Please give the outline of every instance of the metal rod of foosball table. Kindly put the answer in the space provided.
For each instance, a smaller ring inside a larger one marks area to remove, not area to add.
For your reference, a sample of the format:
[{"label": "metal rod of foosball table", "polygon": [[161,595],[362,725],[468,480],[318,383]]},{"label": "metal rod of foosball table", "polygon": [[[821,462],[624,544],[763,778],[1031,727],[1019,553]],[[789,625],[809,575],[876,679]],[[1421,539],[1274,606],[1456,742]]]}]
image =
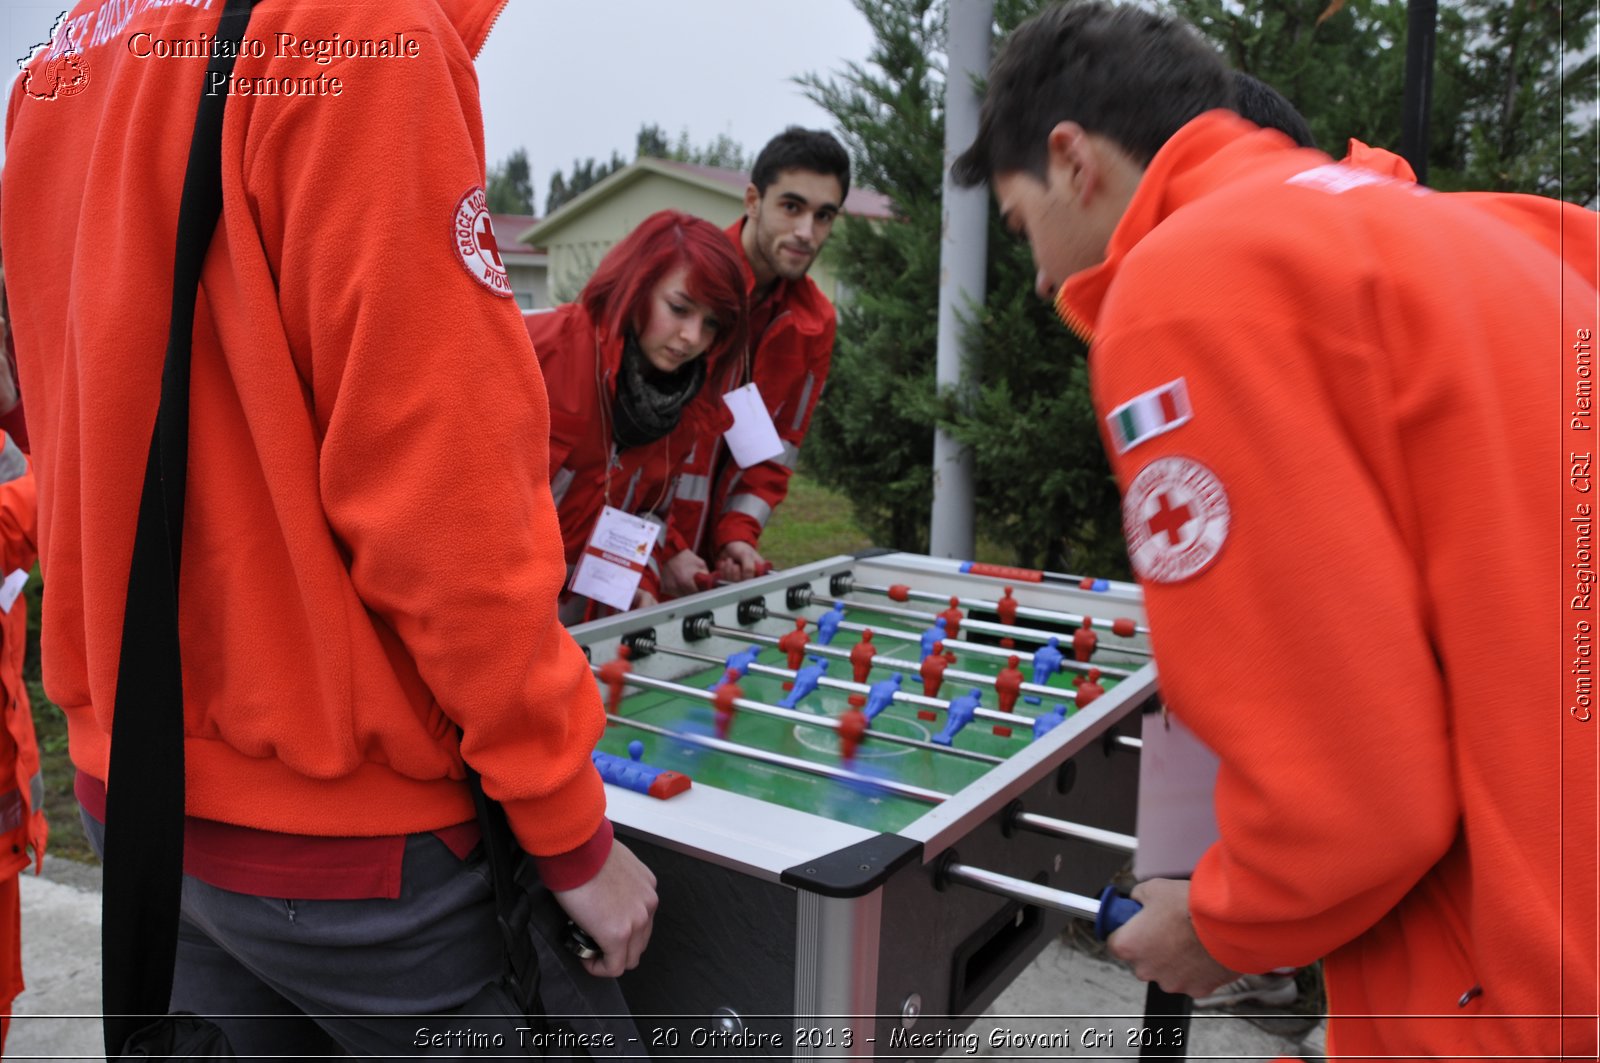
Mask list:
[{"label": "metal rod of foosball table", "polygon": [[[779,644],[779,637],[712,624],[706,632],[727,638],[775,646]],[[1075,691],[1025,682],[1018,687],[1021,694],[1060,699],[1071,698]],[[975,683],[993,686],[996,677],[948,668],[942,675],[946,683]],[[873,667],[887,667],[917,675],[920,663],[876,654],[871,661]],[[807,642],[805,654],[815,656],[824,656],[836,659],[849,659],[849,651]],[[978,714],[1014,725],[1033,722],[1031,718],[1016,713],[1009,717],[994,710],[980,709]],[[1125,678],[1132,673],[1122,669],[1097,666],[1107,678]],[[874,632],[916,641],[920,636],[874,628]],[[947,704],[937,699],[928,699],[930,707],[940,708]],[[960,642],[946,642],[946,647],[974,645]],[[897,698],[905,697],[909,700],[919,696],[900,694]],[[666,647],[656,647],[661,652]]]},{"label": "metal rod of foosball table", "polygon": [[687,734],[637,720],[608,713],[608,722],[694,745],[803,772],[851,782],[883,790],[907,798],[931,804],[943,804],[951,795],[901,782],[867,775],[845,769],[814,763],[803,759],[744,746],[710,736]]},{"label": "metal rod of foosball table", "polygon": [[[1086,615],[1018,604],[1017,615],[1055,622],[1061,622],[1076,626],[1082,623]],[[891,587],[858,582],[851,579],[847,585],[846,590],[858,590],[894,598]],[[907,589],[907,597],[946,605],[950,595],[927,591]],[[958,595],[963,605],[970,609],[979,608],[987,611],[998,612],[998,602]],[[1149,635],[1147,625],[1135,625],[1135,633]]]},{"label": "metal rod of foosball table", "polygon": [[[1061,632],[1001,623],[974,618],[969,615],[960,621],[960,629],[1005,638],[1015,638],[1044,645],[1052,638],[1062,639]],[[836,600],[847,606],[895,617],[931,623],[939,614],[890,606],[844,597]],[[1143,657],[1151,656],[1148,649],[1135,646],[1107,647],[1119,654]],[[1086,672],[1093,665],[1069,659],[1062,662],[1064,668]],[[1079,625],[1085,620],[1080,614],[1056,613],[1060,620]],[[962,599],[962,603],[969,608],[982,607],[989,603]],[[773,618],[794,619],[777,613],[769,613]]]},{"label": "metal rod of foosball table", "polygon": [[1044,886],[1033,882],[961,863],[953,862],[942,866],[941,870],[945,879],[1022,902],[1063,912],[1093,921],[1097,918],[1101,905],[1098,899]]},{"label": "metal rod of foosball table", "polygon": [[[1011,727],[1032,727],[1035,719],[1024,715],[980,707],[975,710],[975,716]],[[900,690],[893,700],[941,711],[948,709],[949,701]],[[712,625],[709,633],[777,646],[777,637]],[[994,685],[994,677],[947,668],[943,679],[953,685],[964,682]],[[919,664],[876,654],[871,661],[873,667],[887,667],[914,674],[918,672]],[[870,685],[824,676],[819,678],[819,685],[861,693],[870,693]],[[1018,689],[1022,692],[1057,698],[1069,698],[1073,692],[1024,682]],[[805,654],[836,659],[849,659],[849,652],[832,647],[807,643]],[[749,671],[794,679],[796,671],[768,665],[751,664]],[[664,647],[657,647],[657,652],[673,652],[715,661],[721,659]]]},{"label": "metal rod of foosball table", "polygon": [[[805,726],[838,731],[840,726],[837,719],[805,713],[739,697],[733,703],[736,709]],[[1004,758],[869,729],[868,734],[875,739],[888,743],[993,764],[1004,764]],[[667,680],[630,673],[625,683],[645,689],[660,691],[714,703],[715,693]],[[752,670],[766,666],[751,665]],[[781,672],[792,677],[790,672]]]},{"label": "metal rod of foosball table", "polygon": [[1086,841],[1104,848],[1132,854],[1137,848],[1137,840],[1134,836],[1026,812],[1017,812],[1010,821],[1014,827],[1049,836]]},{"label": "metal rod of foosball table", "polygon": [[[1019,662],[1027,658],[1027,654],[1019,654],[1014,650],[956,639],[945,638],[940,640],[949,652],[961,652],[1002,660],[1017,655]],[[893,638],[912,643],[920,643],[923,633],[843,621],[838,626],[840,630],[860,632],[871,629],[875,635]],[[1099,668],[1103,676],[1114,678],[1125,678],[1132,674],[1132,670],[1109,665],[1086,664],[1068,658],[1061,663],[1064,669],[1087,672],[1090,668]],[[1024,683],[1021,689],[1028,693],[1060,695],[1060,691]],[[770,612],[768,618],[793,620],[801,618]],[[991,683],[993,678],[981,676]],[[953,673],[946,672],[947,678]]]}]

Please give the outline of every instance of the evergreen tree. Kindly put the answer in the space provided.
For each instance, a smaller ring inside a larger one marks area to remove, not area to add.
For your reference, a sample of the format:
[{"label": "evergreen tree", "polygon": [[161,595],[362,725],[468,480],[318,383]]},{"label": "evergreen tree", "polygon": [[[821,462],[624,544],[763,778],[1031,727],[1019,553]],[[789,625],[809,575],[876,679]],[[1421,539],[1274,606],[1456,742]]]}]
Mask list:
[{"label": "evergreen tree", "polygon": [[652,157],[657,158],[670,158],[671,148],[664,130],[658,124],[650,123],[641,126],[636,139],[636,158]]},{"label": "evergreen tree", "polygon": [[[936,392],[935,373],[943,158],[944,6],[936,0],[856,0],[877,41],[865,65],[852,64],[837,79],[802,78],[809,96],[833,115],[854,162],[854,181],[891,196],[896,218],[884,224],[840,226],[830,254],[852,295],[842,308],[828,391],[815,416],[805,453],[808,471],[851,497],[857,520],[879,544],[917,551],[927,549],[934,425],[937,421],[974,450],[977,509],[986,516],[981,533],[1011,550],[1019,562],[1115,576],[1127,573],[1116,491],[1096,433],[1081,347],[1032,292],[1034,270],[1027,248],[1006,233],[992,209],[987,301],[970,315],[983,380],[968,410]],[[1037,8],[1036,3],[1001,2],[995,12],[1006,29]]]},{"label": "evergreen tree", "polygon": [[[1594,6],[1532,0],[1445,0],[1439,6],[1428,152],[1428,184],[1442,190],[1515,191],[1562,197],[1586,206],[1595,203],[1596,64],[1592,41],[1598,19]],[[1397,151],[1400,142],[1407,34],[1407,0],[1332,0],[1172,0],[1172,7],[1208,35],[1231,65],[1273,85],[1303,112],[1322,148],[1339,157],[1350,137]]]},{"label": "evergreen tree", "polygon": [[566,177],[558,170],[553,174],[548,187],[545,210],[547,216],[588,189],[624,167],[627,163],[619,153],[613,151],[609,160],[602,163],[591,157],[580,162],[574,159],[571,177]]},{"label": "evergreen tree", "polygon": [[487,202],[490,212],[500,214],[533,214],[533,193],[531,172],[526,150],[519,147],[502,163],[492,167],[488,175]]},{"label": "evergreen tree", "polygon": [[[687,128],[683,129],[675,142],[670,142],[664,130],[656,123],[643,123],[636,136],[634,159],[650,157],[744,171],[752,165],[753,158],[746,156],[741,145],[727,134],[720,134],[706,146],[692,144]],[[546,216],[629,163],[615,150],[607,162],[601,163],[593,158],[574,162],[570,176],[558,170],[552,176],[548,186],[545,208]]]}]

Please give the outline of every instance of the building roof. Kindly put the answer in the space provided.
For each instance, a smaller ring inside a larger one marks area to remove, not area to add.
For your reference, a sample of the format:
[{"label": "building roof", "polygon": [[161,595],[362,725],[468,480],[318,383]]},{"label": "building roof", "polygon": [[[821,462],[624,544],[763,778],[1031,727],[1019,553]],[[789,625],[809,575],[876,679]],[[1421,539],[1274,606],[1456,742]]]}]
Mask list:
[{"label": "building roof", "polygon": [[[595,206],[613,197],[652,174],[659,175],[727,195],[736,203],[742,201],[749,179],[745,172],[656,158],[646,156],[639,159],[594,185],[521,233],[521,240],[548,244],[550,236]],[[889,197],[870,189],[854,188],[846,196],[843,211],[846,215],[883,220],[892,216],[892,205]]]},{"label": "building roof", "polygon": [[[503,257],[510,255],[519,256],[519,261],[533,263],[545,261],[547,257],[545,249],[525,242],[522,238],[541,221],[537,216],[524,214],[490,214],[491,224],[498,240],[503,242],[500,251]],[[536,256],[535,260],[520,256]]]}]

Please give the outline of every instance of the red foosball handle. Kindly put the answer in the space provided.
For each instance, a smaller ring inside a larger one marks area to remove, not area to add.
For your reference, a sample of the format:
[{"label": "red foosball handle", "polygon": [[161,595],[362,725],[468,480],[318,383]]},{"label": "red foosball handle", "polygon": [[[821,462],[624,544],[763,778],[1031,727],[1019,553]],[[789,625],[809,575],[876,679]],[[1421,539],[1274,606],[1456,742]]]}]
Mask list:
[{"label": "red foosball handle", "polygon": [[1023,582],[1041,583],[1045,579],[1042,571],[982,562],[971,562],[963,566],[962,571],[967,573]]},{"label": "red foosball handle", "polygon": [[[713,572],[706,571],[695,574],[694,583],[698,590],[710,590],[718,584],[718,578]],[[757,565],[755,575],[759,577],[769,574],[773,569],[773,563],[765,560]]]}]

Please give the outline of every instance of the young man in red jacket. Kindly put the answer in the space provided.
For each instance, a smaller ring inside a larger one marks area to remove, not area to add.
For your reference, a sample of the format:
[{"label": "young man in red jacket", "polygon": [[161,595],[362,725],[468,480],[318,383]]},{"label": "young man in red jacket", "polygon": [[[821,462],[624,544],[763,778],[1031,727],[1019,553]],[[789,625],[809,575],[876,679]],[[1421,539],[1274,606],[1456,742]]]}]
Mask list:
[{"label": "young man in red jacket", "polygon": [[[522,1018],[498,986],[506,963],[464,771],[475,767],[560,907],[603,946],[588,973],[613,977],[637,963],[653,925],[654,877],[612,834],[592,753],[605,717],[584,655],[555,617],[565,569],[548,481],[548,408],[536,361],[497,252],[485,202],[482,123],[473,61],[506,0],[357,0],[336,4],[284,1],[256,6],[227,91],[221,138],[221,215],[204,260],[194,329],[179,620],[185,699],[185,878],[172,1006],[217,1018],[240,1056],[415,1055],[440,1028],[515,1045]],[[38,485],[41,560],[50,595],[41,633],[46,689],[65,714],[80,800],[98,837],[107,794],[140,781],[107,776],[129,559],[166,345],[181,188],[221,3],[138,5],[85,0],[17,79],[9,105],[0,229]],[[470,1005],[494,1016],[401,1022],[388,1015],[448,1015]]]},{"label": "young man in red jacket", "polygon": [[[1332,1057],[1457,1058],[1596,1055],[1596,724],[1592,711],[1593,525],[1586,397],[1596,331],[1594,286],[1546,248],[1468,202],[1304,151],[1224,110],[1233,102],[1228,70],[1186,23],[1143,9],[1086,1],[1051,8],[1015,31],[992,66],[977,141],[955,164],[960,182],[991,180],[1006,223],[1031,242],[1039,291],[1089,344],[1090,388],[1120,488],[1131,560],[1144,590],[1166,702],[1220,757],[1214,802],[1220,834],[1187,881],[1149,880],[1133,892],[1145,908],[1110,939],[1112,951],[1168,990],[1202,996],[1235,977],[1325,959]],[[1486,699],[1490,675],[1517,675],[1516,690]]]},{"label": "young man in red jacket", "polygon": [[828,374],[836,328],[835,309],[807,274],[830,234],[850,187],[848,153],[830,133],[791,127],[768,143],[757,157],[745,195],[745,214],[726,231],[740,250],[746,269],[750,305],[748,363],[742,382],[754,382],[783,448],[780,455],[741,469],[719,436],[695,440],[676,487],[668,529],[668,560],[661,575],[662,590],[671,598],[695,591],[695,576],[713,569],[725,581],[748,580],[764,567],[758,540],[773,511],[785,498],[792,472]]}]

